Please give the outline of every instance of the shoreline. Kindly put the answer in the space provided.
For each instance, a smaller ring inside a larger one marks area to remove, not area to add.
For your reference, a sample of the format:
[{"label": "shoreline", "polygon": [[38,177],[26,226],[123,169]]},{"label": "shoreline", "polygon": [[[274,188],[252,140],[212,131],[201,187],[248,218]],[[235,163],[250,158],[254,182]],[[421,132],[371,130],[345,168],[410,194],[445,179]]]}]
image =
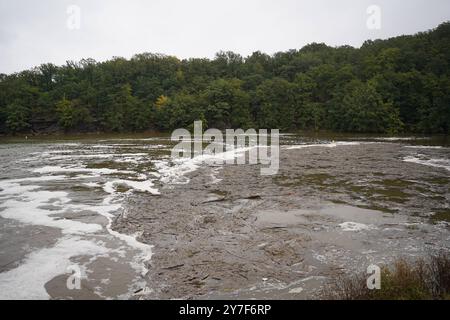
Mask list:
[{"label": "shoreline", "polygon": [[[132,138],[143,137],[170,137],[172,131],[161,131],[149,130],[151,131],[135,132],[75,132],[71,133],[61,132],[54,133],[30,134],[25,133],[16,135],[4,134],[0,134],[0,140],[7,141],[47,140],[71,140],[76,139],[82,140],[95,139],[103,137],[123,139],[128,137]],[[354,139],[359,137],[364,138],[387,138],[391,137],[396,138],[414,138],[418,139],[429,138],[435,138],[450,139],[450,134],[441,133],[443,134],[430,134],[422,132],[404,132],[395,134],[381,133],[373,133],[369,132],[365,133],[351,132],[342,132],[323,130],[319,131],[315,131],[280,131],[280,134],[290,134],[302,136],[309,138],[350,138]]]}]

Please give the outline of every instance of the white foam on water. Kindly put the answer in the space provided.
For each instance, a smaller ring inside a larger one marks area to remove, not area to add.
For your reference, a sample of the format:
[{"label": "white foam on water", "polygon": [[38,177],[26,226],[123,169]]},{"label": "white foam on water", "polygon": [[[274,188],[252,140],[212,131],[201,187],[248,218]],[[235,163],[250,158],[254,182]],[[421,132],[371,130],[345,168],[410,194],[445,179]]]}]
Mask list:
[{"label": "white foam on water", "polygon": [[118,232],[112,229],[112,224],[119,210],[123,208],[122,204],[123,194],[117,192],[116,187],[120,185],[126,185],[132,189],[126,192],[126,195],[133,191],[148,192],[155,195],[159,194],[158,189],[153,188],[154,184],[145,174],[140,174],[138,178],[146,180],[139,181],[122,179],[118,179],[107,181],[103,184],[103,190],[110,195],[104,199],[101,205],[94,206],[79,204],[68,204],[65,208],[74,211],[94,211],[107,219],[106,229],[109,234],[126,243],[131,248],[136,249],[139,253],[134,256],[133,260],[129,262],[131,267],[138,272],[143,277],[148,271],[146,264],[151,258],[153,245],[144,244],[136,239],[140,234],[129,235]]},{"label": "white foam on water", "polygon": [[46,182],[63,180],[67,177],[64,176],[43,176],[39,177],[30,177],[26,178],[12,179],[0,180],[0,189],[3,189],[0,193],[0,197],[15,195],[20,195],[24,192],[39,189],[40,187],[36,185],[21,185],[21,183],[26,182],[26,183],[33,182]]},{"label": "white foam on water", "polygon": [[18,195],[20,195],[26,192],[32,191],[41,188],[38,186],[32,185],[22,186],[19,184],[8,184],[2,181],[0,185],[1,190],[0,193],[0,198],[5,198],[5,196]]},{"label": "white foam on water", "polygon": [[151,180],[140,181],[126,180],[122,179],[119,179],[115,180],[109,181],[105,183],[103,188],[105,192],[112,194],[116,194],[116,190],[115,187],[120,185],[124,185],[129,187],[134,190],[142,192],[148,192],[155,195],[159,195],[160,194],[158,190],[159,189],[153,188],[154,184]]},{"label": "white foam on water", "polygon": [[422,149],[441,149],[444,147],[440,146],[429,146],[421,145],[417,145],[415,146],[404,146],[405,148]]},{"label": "white foam on water", "polygon": [[77,143],[61,143],[57,145],[60,146],[67,146],[72,147],[77,146],[75,147],[80,146],[81,146],[81,143],[79,142],[75,142]]},{"label": "white foam on water", "polygon": [[88,183],[83,183],[83,185],[91,188],[98,188],[103,186],[99,183],[95,182],[86,182]]},{"label": "white foam on water", "polygon": [[317,144],[313,144],[295,145],[286,147],[285,149],[290,150],[301,149],[305,148],[318,147],[323,147],[334,148],[340,146],[347,146],[360,145],[360,142],[330,142],[332,143]]},{"label": "white foam on water", "polygon": [[52,175],[53,176],[43,176],[29,177],[13,179],[4,180],[0,180],[0,185],[3,183],[11,184],[15,183],[30,182],[46,182],[53,181],[62,180],[66,179],[66,177],[61,175],[60,176],[56,176]]},{"label": "white foam on water", "polygon": [[297,288],[293,288],[289,290],[289,293],[295,293],[293,294],[301,293],[304,289],[301,287],[295,287]]},{"label": "white foam on water", "polygon": [[133,156],[127,156],[129,157],[117,158],[119,159],[114,159],[114,162],[121,163],[126,163],[139,164],[143,162],[145,162],[145,160],[149,160],[145,157],[141,156],[131,157]]},{"label": "white foam on water", "polygon": [[99,140],[99,142],[105,142],[124,141],[147,141],[166,140],[170,140],[170,137],[154,137],[150,138],[127,138],[111,139],[107,139]]},{"label": "white foam on water", "polygon": [[144,156],[148,156],[148,154],[146,153],[122,153],[120,154],[116,154],[116,156],[125,157],[131,157]]},{"label": "white foam on water", "polygon": [[137,238],[140,234],[129,235],[118,232],[112,229],[112,224],[116,216],[118,211],[122,209],[121,196],[113,190],[107,190],[111,192],[109,196],[104,199],[101,205],[94,206],[81,204],[68,204],[66,207],[67,210],[76,211],[87,211],[96,212],[107,219],[106,229],[109,234],[118,239],[126,243],[130,248],[135,249],[140,253],[134,255],[133,261],[129,261],[131,267],[138,272],[140,276],[144,276],[148,271],[148,270],[145,264],[151,259],[153,246],[138,241]]},{"label": "white foam on water", "polygon": [[45,288],[45,284],[57,276],[69,272],[68,267],[72,265],[70,259],[77,256],[96,256],[105,254],[109,251],[104,247],[97,244],[92,241],[85,240],[75,237],[64,237],[57,242],[52,248],[45,248],[35,252],[30,253],[22,264],[16,268],[2,273],[0,273],[0,299],[49,299],[50,297]]},{"label": "white foam on water", "polygon": [[[33,185],[27,185],[23,186],[18,183],[14,183],[9,181],[2,181],[1,186],[4,191],[0,191],[0,196],[8,195],[13,197],[9,198],[1,204],[2,209],[0,216],[7,219],[13,219],[25,224],[38,225],[61,229],[64,234],[76,234],[95,233],[103,228],[97,224],[84,223],[67,219],[60,219],[55,215],[65,213],[64,207],[70,200],[67,193],[62,191],[54,191],[36,190],[41,187]],[[55,210],[41,209],[45,205],[51,205],[55,207]]]},{"label": "white foam on water", "polygon": [[33,152],[29,154],[33,156],[45,157],[50,156],[56,154],[62,154],[79,152],[79,150],[77,149],[62,149],[58,150],[54,150],[38,152]]},{"label": "white foam on water", "polygon": [[160,181],[167,184],[187,184],[191,180],[185,175],[195,171],[203,164],[208,163],[225,163],[225,161],[233,159],[243,155],[248,151],[254,147],[244,147],[215,154],[204,154],[196,156],[192,158],[184,158],[172,159],[172,166],[169,161],[162,160],[154,161],[154,164],[160,176]]},{"label": "white foam on water", "polygon": [[167,148],[167,145],[157,144],[159,145],[138,145],[138,146],[148,149],[163,149]]},{"label": "white foam on water", "polygon": [[[121,248],[129,247],[132,252],[132,257],[127,263],[140,275],[135,279],[142,281],[141,276],[148,272],[146,262],[151,259],[153,246],[142,243],[137,240],[138,234],[128,235],[112,230],[112,224],[119,211],[123,208],[123,200],[126,194],[134,191],[147,192],[154,194],[159,194],[152,181],[144,174],[138,174],[139,181],[118,178],[113,175],[129,174],[135,177],[136,171],[121,170],[105,168],[87,168],[79,164],[74,164],[69,161],[73,159],[78,160],[100,158],[120,157],[125,160],[146,156],[146,153],[108,154],[97,154],[64,155],[68,150],[54,150],[37,154],[32,161],[43,161],[42,156],[51,158],[46,160],[59,160],[68,162],[61,165],[51,165],[29,170],[42,176],[18,179],[0,180],[1,217],[17,220],[25,224],[46,226],[60,229],[65,236],[59,241],[55,247],[34,252],[25,263],[15,269],[0,274],[0,279],[6,279],[3,284],[5,289],[14,286],[18,289],[7,294],[15,298],[47,298],[48,296],[44,287],[45,283],[66,271],[62,266],[66,266],[69,258],[76,255],[99,253],[104,254],[113,250],[98,246],[90,240],[94,233],[102,235],[106,233],[118,239]],[[104,182],[86,182],[82,184],[93,188],[102,187],[108,194],[101,204],[97,205],[74,203],[69,197],[69,193],[62,191],[49,191],[39,182],[59,181],[66,181],[95,178],[100,176]],[[104,228],[99,224],[87,223],[61,218],[66,213],[77,213],[86,211],[96,213],[106,218],[107,223]],[[125,185],[132,188],[124,194],[116,191],[117,185]],[[30,282],[28,273],[43,277],[38,281]],[[41,261],[46,257],[51,261],[47,265]],[[83,145],[77,152],[82,152],[86,150]],[[82,234],[88,240],[81,240]],[[29,281],[28,291],[24,289]],[[38,270],[33,274],[32,269]],[[72,177],[73,172],[78,175]],[[14,281],[14,277],[19,278]]]},{"label": "white foam on water", "polygon": [[345,222],[338,225],[344,230],[342,231],[355,232],[372,229],[376,228],[373,226],[355,222]]},{"label": "white foam on water", "polygon": [[212,180],[210,183],[211,184],[216,184],[222,181],[222,180],[223,179],[217,178],[218,173],[219,175],[219,170],[222,168],[214,168],[211,173],[210,176]]},{"label": "white foam on water", "polygon": [[199,166],[194,163],[187,158],[184,162],[180,160],[176,161],[175,160],[171,166],[169,161],[159,160],[154,162],[154,165],[158,172],[160,181],[166,184],[186,184],[191,180],[184,175],[195,171]]},{"label": "white foam on water", "polygon": [[104,199],[101,206],[95,206],[95,207],[79,205],[73,207],[82,210],[93,210],[106,218],[108,222],[106,228],[109,234],[126,243],[130,247],[139,251],[140,253],[134,256],[133,261],[129,262],[131,267],[139,273],[141,277],[146,275],[148,271],[146,264],[152,257],[152,250],[153,246],[138,241],[137,238],[140,234],[129,235],[118,232],[112,229],[112,224],[118,210],[122,209],[121,198],[114,190],[106,189],[111,192],[110,195]]},{"label": "white foam on water", "polygon": [[376,137],[374,138],[368,138],[370,139],[384,141],[404,141],[417,140],[421,140],[430,139],[426,137]]},{"label": "white foam on water", "polygon": [[120,170],[116,169],[102,168],[88,168],[72,167],[50,166],[43,166],[45,167],[34,169],[33,172],[43,174],[48,173],[79,173],[77,172],[84,173],[89,173],[103,175],[122,173],[131,174],[135,173],[132,171]]},{"label": "white foam on water", "polygon": [[448,159],[438,159],[434,158],[428,159],[421,158],[420,155],[418,156],[407,156],[403,158],[403,161],[408,162],[439,168],[443,168],[450,171],[450,160]]},{"label": "white foam on water", "polygon": [[62,155],[52,156],[46,159],[49,161],[59,161],[63,160],[82,159],[110,159],[116,162],[120,162],[127,163],[125,162],[135,163],[139,163],[146,159],[148,155],[147,153],[117,153],[91,154],[87,154],[67,155]]},{"label": "white foam on water", "polygon": [[63,160],[70,159],[108,159],[112,158],[117,155],[115,154],[79,154],[75,155],[72,154],[68,155],[60,155],[49,157],[48,160],[53,161]]},{"label": "white foam on water", "polygon": [[89,148],[98,149],[115,149],[121,146],[127,146],[127,144],[109,144],[111,145],[105,144],[98,145],[94,144],[91,144],[93,145],[88,145]]},{"label": "white foam on water", "polygon": [[141,276],[145,276],[149,271],[147,267],[146,268],[146,263],[151,260],[153,252],[152,253],[153,246],[141,242],[136,239],[141,234],[137,233],[133,235],[128,235],[115,231],[111,229],[111,224],[109,224],[107,228],[110,234],[127,243],[127,245],[140,251],[139,255],[135,257],[134,261],[131,262],[131,266],[138,272],[139,272]]},{"label": "white foam on water", "polygon": [[25,158],[19,159],[19,162],[31,162],[42,159],[46,159],[47,160],[52,157],[57,157],[54,155],[66,156],[70,156],[71,153],[74,153],[78,151],[76,150],[53,150],[51,151],[33,152],[29,154],[29,157]]}]

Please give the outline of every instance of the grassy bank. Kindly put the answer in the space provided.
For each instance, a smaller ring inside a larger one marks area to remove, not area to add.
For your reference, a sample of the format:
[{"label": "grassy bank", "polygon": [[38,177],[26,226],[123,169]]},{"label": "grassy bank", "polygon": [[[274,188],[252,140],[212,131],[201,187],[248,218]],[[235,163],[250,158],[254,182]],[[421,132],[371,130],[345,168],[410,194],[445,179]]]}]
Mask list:
[{"label": "grassy bank", "polygon": [[390,266],[385,266],[381,267],[381,289],[368,290],[366,282],[369,275],[365,273],[354,275],[348,275],[342,276],[334,280],[327,285],[322,294],[324,299],[351,300],[441,300],[450,300],[450,254],[442,252],[436,255],[431,255],[425,259],[421,259],[414,261],[408,261],[404,259],[398,259]]}]

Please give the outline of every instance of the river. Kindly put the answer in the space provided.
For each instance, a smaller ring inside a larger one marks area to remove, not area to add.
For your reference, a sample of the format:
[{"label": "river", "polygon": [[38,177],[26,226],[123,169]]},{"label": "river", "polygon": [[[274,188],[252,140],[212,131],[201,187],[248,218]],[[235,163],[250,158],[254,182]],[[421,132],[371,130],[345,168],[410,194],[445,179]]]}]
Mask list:
[{"label": "river", "polygon": [[[309,136],[290,134],[281,137],[279,174],[262,177],[256,165],[208,165],[193,161],[174,162],[169,158],[173,144],[168,136],[127,135],[52,138],[4,139],[0,144],[0,299],[128,299],[151,298],[311,298],[327,279],[342,272],[359,271],[369,263],[386,263],[399,256],[422,257],[431,251],[450,249],[450,147],[447,139],[441,137]],[[66,283],[80,277],[81,288],[71,288]]]}]

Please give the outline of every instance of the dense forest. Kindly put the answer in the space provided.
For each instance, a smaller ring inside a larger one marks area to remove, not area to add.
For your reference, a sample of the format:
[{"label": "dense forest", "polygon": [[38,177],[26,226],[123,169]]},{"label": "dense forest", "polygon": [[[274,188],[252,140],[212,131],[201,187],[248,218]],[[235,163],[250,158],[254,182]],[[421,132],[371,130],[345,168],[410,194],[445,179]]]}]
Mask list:
[{"label": "dense forest", "polygon": [[401,132],[450,133],[450,22],[445,22],[433,30],[410,36],[401,36],[385,40],[366,41],[359,49],[348,46],[335,47],[314,43],[300,49],[277,53],[271,56],[257,51],[245,58],[233,52],[219,52],[214,59],[192,59],[180,60],[175,57],[149,53],[137,54],[128,60],[120,57],[104,62],[85,59],[78,62],[68,62],[63,66],[48,64],[10,75],[0,74],[0,134],[67,132],[130,132],[148,130],[164,131],[191,126],[194,120],[203,120],[205,127],[224,128],[278,128],[285,131],[306,130],[328,130],[346,132],[396,133]]}]

